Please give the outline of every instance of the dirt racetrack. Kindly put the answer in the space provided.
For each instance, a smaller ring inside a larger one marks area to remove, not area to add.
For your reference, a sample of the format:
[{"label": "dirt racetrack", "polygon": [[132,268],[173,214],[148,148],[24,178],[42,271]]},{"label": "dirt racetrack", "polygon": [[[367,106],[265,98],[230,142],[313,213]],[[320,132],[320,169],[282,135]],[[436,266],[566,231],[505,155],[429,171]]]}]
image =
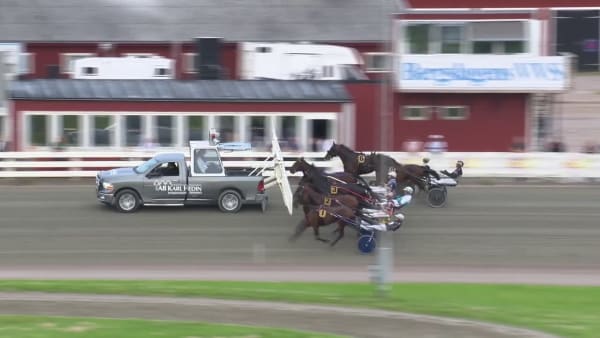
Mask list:
[{"label": "dirt racetrack", "polygon": [[[368,281],[368,265],[375,263],[375,255],[359,255],[356,249],[356,236],[351,230],[334,249],[314,240],[309,231],[295,244],[286,240],[300,218],[298,209],[293,216],[286,215],[277,191],[273,191],[269,210],[264,215],[257,208],[245,208],[239,214],[227,215],[212,207],[175,208],[146,208],[132,215],[120,214],[95,202],[93,186],[61,185],[8,186],[1,186],[0,201],[0,278],[113,278],[283,280]],[[407,223],[393,236],[395,280],[428,281],[518,282],[600,285],[600,248],[597,244],[600,228],[598,204],[600,193],[596,187],[568,186],[461,186],[450,190],[448,206],[440,209],[429,208],[419,197],[406,211]],[[314,327],[364,337],[391,337],[389,333],[407,330],[400,337],[501,337],[511,333],[491,330],[469,331],[469,324],[449,329],[442,324],[395,318],[375,326],[390,329],[374,332],[361,331],[365,320],[376,324],[374,316],[357,318],[341,313],[312,317],[308,314],[289,314],[290,323],[269,313],[252,310],[252,318],[247,312],[222,316],[223,321],[268,325],[274,323],[302,329],[307,322],[314,321]],[[190,305],[141,304],[134,301],[96,301],[92,304],[81,300],[26,300],[13,295],[0,299],[2,312],[19,311],[25,313],[133,316],[146,318],[220,321],[207,313],[227,313],[227,306],[212,310],[196,304],[197,312],[188,312]],[[157,315],[165,306],[173,306],[171,315]],[[330,229],[324,230],[325,236],[333,236]]]}]

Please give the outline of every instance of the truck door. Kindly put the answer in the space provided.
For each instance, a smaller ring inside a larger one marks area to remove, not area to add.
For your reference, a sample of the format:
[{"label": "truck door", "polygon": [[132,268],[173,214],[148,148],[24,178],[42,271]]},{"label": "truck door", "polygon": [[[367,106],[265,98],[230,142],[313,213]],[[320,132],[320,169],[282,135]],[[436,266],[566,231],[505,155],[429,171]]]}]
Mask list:
[{"label": "truck door", "polygon": [[191,184],[201,185],[201,192],[194,195],[190,194],[190,198],[195,198],[199,200],[216,200],[223,185],[223,178],[225,175],[225,171],[218,153],[216,149],[197,149],[194,151],[193,162],[191,166],[193,173],[192,177],[189,178]]},{"label": "truck door", "polygon": [[186,194],[186,181],[182,179],[182,174],[186,172],[185,168],[181,168],[181,164],[176,161],[170,161],[166,162],[161,162],[144,177],[144,196],[149,197],[152,203],[159,204],[182,204]]}]

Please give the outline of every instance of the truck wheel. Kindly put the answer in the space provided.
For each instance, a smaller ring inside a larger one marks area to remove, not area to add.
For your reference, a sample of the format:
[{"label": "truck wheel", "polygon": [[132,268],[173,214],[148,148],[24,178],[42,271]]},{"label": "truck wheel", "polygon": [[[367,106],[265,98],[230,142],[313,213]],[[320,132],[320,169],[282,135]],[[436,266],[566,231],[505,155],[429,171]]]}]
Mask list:
[{"label": "truck wheel", "polygon": [[117,195],[115,201],[115,206],[118,211],[125,213],[130,213],[134,212],[138,209],[140,205],[140,201],[137,195],[134,191],[130,190],[121,190]]},{"label": "truck wheel", "polygon": [[221,193],[219,197],[218,202],[219,207],[222,212],[231,213],[235,213],[239,211],[242,205],[242,200],[240,194],[233,190],[226,190]]}]

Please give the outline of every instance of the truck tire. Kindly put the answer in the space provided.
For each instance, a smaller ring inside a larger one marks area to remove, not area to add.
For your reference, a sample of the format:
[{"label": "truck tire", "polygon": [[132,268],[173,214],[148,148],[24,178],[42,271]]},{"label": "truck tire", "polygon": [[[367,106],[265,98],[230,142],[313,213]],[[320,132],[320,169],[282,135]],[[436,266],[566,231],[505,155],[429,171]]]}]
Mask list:
[{"label": "truck tire", "polygon": [[132,213],[136,211],[140,206],[140,200],[138,196],[134,191],[127,189],[121,191],[116,195],[115,200],[115,207],[119,212],[126,213]]},{"label": "truck tire", "polygon": [[222,192],[219,197],[218,200],[219,209],[223,212],[230,213],[237,213],[240,209],[242,205],[242,199],[240,195],[237,191],[228,189]]}]

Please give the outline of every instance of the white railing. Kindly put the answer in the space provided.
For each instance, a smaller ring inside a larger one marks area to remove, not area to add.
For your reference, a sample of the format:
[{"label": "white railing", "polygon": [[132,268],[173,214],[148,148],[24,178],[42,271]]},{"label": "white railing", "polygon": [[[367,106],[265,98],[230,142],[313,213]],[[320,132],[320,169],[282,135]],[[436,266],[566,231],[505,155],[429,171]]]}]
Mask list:
[{"label": "white railing", "polygon": [[[393,153],[381,152],[391,156],[401,163],[421,163],[421,159],[426,156],[431,158],[430,166],[439,171],[443,169],[452,170],[456,161],[461,159],[465,162],[464,177],[485,178],[600,178],[600,154],[560,153],[447,153],[440,155],[433,155],[422,153]],[[155,155],[155,152],[122,152],[80,151],[66,152],[0,152],[0,178],[44,177],[94,177],[98,171],[118,167],[131,167],[139,164]],[[270,166],[273,162],[265,161],[271,154],[267,152],[225,152],[222,154],[224,166],[228,168],[252,168]],[[289,168],[297,158],[304,157],[308,162],[331,171],[343,171],[342,162],[338,158],[328,161],[323,160],[324,152],[316,153],[283,153],[285,166]],[[265,175],[270,175],[272,171],[266,170]],[[184,148],[183,153],[189,154]]]}]

